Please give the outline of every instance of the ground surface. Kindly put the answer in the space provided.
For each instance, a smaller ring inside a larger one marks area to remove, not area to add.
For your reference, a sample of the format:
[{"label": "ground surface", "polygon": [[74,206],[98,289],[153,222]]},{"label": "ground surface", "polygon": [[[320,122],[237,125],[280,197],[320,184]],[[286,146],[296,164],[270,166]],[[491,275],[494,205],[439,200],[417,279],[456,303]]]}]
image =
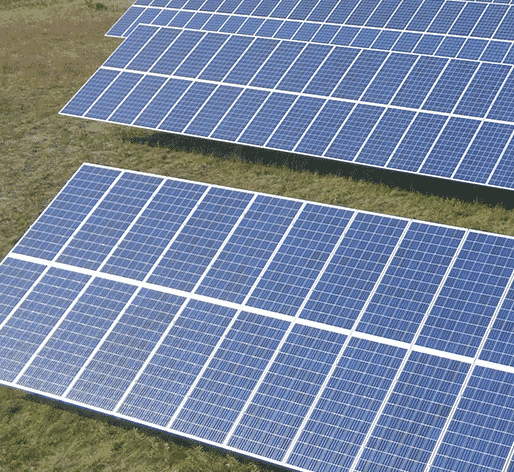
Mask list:
[{"label": "ground surface", "polygon": [[[413,190],[407,176],[394,177],[401,185],[382,184],[374,175],[319,164],[309,159],[235,147],[137,129],[60,116],[58,112],[119,44],[121,40],[102,36],[130,4],[106,0],[104,9],[82,0],[0,0],[0,261],[83,161],[90,162],[322,202],[505,234],[514,235],[514,211],[509,201],[485,204],[479,189],[470,187],[453,197],[441,197],[435,180],[432,195]],[[72,408],[67,408],[12,389],[0,387],[0,471],[175,471],[179,472],[258,471],[271,470],[263,465],[201,447]]]}]

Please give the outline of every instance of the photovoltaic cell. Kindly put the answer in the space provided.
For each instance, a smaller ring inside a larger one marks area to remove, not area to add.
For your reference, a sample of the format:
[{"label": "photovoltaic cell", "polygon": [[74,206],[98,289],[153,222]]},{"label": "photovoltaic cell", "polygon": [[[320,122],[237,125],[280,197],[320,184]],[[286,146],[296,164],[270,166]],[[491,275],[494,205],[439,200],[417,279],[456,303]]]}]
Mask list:
[{"label": "photovoltaic cell", "polygon": [[[514,299],[514,240],[510,237],[368,213],[321,204],[93,165],[83,165],[27,232],[41,252],[17,252],[25,236],[0,264],[0,380],[2,384],[129,420],[286,467],[311,472],[382,469],[406,471],[431,469],[449,472],[468,469],[507,470],[512,447],[512,314]],[[83,200],[88,211],[60,215],[72,231],[62,236],[60,225],[48,226],[38,236],[33,232],[46,217]],[[498,123],[483,122],[467,152],[494,162],[499,150],[487,151],[481,134],[494,133]],[[363,149],[377,147],[386,130],[379,121]],[[414,111],[391,108],[383,114],[386,124]],[[507,142],[513,130],[504,123],[500,142]],[[347,102],[328,100],[328,104],[353,106]],[[243,93],[267,93],[250,89]]]}]

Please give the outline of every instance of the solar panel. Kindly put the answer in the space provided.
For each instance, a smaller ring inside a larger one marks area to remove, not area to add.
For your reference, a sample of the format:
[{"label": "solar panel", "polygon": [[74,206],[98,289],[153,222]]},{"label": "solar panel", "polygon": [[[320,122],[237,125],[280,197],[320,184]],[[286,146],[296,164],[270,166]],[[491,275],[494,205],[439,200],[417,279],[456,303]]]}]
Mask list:
[{"label": "solar panel", "polygon": [[270,149],[501,188],[514,189],[513,160],[514,113],[512,105],[514,85],[514,8],[509,1],[496,2],[440,0],[325,1],[287,0],[188,0],[137,0],[106,35],[127,38],[59,113],[68,115]]},{"label": "solar panel", "polygon": [[299,471],[435,470],[439,471],[484,470],[504,472],[511,469],[514,450],[514,354],[512,332],[514,297],[514,238],[499,235],[206,184],[84,163],[0,264],[0,383],[151,427]]}]

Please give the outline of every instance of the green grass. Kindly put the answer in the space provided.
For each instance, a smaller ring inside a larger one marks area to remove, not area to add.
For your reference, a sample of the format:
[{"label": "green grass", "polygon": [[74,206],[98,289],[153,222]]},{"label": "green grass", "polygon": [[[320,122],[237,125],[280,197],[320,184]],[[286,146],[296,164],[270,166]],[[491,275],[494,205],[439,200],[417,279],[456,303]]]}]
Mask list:
[{"label": "green grass", "polygon": [[[0,0],[0,258],[4,257],[81,163],[90,162],[304,199],[505,234],[514,235],[514,213],[511,200],[505,206],[480,204],[483,194],[468,189],[464,199],[426,194],[401,186],[411,178],[406,176],[389,179],[380,174],[389,184],[379,182],[371,170],[358,173],[347,167],[318,163],[314,160],[258,150],[254,151],[137,129],[59,116],[58,112],[117,46],[121,40],[103,36],[130,3],[109,0],[96,3],[90,0]],[[0,387],[0,470],[77,471],[175,471],[180,472],[257,471],[270,470],[261,464],[197,446],[105,417],[40,399],[12,389]],[[436,195],[442,184],[434,181]]]}]

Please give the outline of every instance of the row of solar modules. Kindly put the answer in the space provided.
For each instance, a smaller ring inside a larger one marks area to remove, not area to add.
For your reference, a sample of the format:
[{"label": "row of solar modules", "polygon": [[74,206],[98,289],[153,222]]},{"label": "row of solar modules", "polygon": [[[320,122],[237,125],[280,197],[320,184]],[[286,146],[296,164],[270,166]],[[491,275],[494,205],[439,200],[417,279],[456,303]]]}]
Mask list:
[{"label": "row of solar modules", "polygon": [[[449,114],[485,116],[490,120],[514,121],[514,79],[510,67],[482,63],[372,51],[287,42],[187,31],[141,25],[106,62],[106,66],[201,78],[207,81],[190,81],[101,68],[65,107],[60,113],[222,140],[387,168],[507,188],[513,186],[513,125],[454,116]],[[300,92],[352,99],[348,101],[296,95]],[[209,81],[222,81],[260,87],[255,89],[221,85]],[[420,113],[415,109],[420,105],[444,114]],[[392,108],[362,103],[392,103]],[[261,88],[296,92],[288,93],[272,92]]]},{"label": "row of solar modules", "polygon": [[[352,315],[352,321],[336,323],[350,328],[366,297],[380,335],[397,332],[406,343],[414,342],[413,331],[420,331],[419,341],[446,333],[445,344],[476,346],[465,355],[478,356],[491,350],[512,362],[511,317],[514,293],[506,286],[514,268],[514,241],[509,238],[235,190],[84,165],[1,264],[0,377],[2,383],[93,408],[303,470],[324,471],[387,469],[402,471],[422,470],[429,463],[436,471],[480,470],[505,471],[511,462],[514,437],[514,374],[460,359],[408,350],[408,344],[380,342],[293,322],[288,318],[251,313],[252,300],[238,309],[226,303],[193,299],[202,273],[210,294],[223,300],[234,295],[234,281],[256,300],[269,300],[263,307],[281,312],[280,303],[296,312],[315,280],[322,292],[313,291],[309,299],[324,306],[320,312],[337,317],[333,307]],[[158,274],[155,282],[175,287],[176,277],[183,278],[184,295],[143,287],[134,280],[152,280],[150,273]],[[429,331],[416,329],[453,260],[453,266],[425,323]],[[484,343],[480,341],[493,315],[497,318]],[[45,257],[37,262],[25,261],[21,253]],[[108,272],[131,277],[122,281],[107,278]],[[159,262],[159,255],[173,237],[175,241]],[[260,279],[256,276],[271,256],[272,260]],[[506,289],[507,293],[500,310],[495,308]],[[47,260],[60,261],[71,266],[59,267]],[[72,266],[96,269],[96,274]]]},{"label": "row of solar modules", "polygon": [[[20,254],[134,280],[234,303],[347,329],[351,329],[357,319],[360,332],[408,343],[412,341],[439,286],[444,285],[416,342],[420,346],[473,358],[501,299],[503,304],[481,355],[482,360],[514,366],[513,332],[502,330],[512,313],[514,288],[509,289],[504,302],[502,297],[514,268],[514,239],[462,230],[315,204],[304,205],[299,201],[222,188],[88,166],[84,167],[13,249],[13,254]],[[4,303],[4,316],[13,306],[14,301]],[[373,299],[365,303],[373,288]],[[453,263],[447,279],[444,274]]]},{"label": "row of solar modules", "polygon": [[[321,0],[313,4],[312,0],[283,0],[279,2],[272,0],[139,0],[134,4],[151,6],[140,20],[136,20],[136,15],[141,12],[135,6],[106,34],[114,36],[127,36],[129,32],[123,32],[122,28],[131,18],[138,23],[148,23],[161,12],[165,15],[170,13],[165,9],[183,9],[177,21],[189,21],[196,10],[198,13],[196,21],[205,16],[202,12],[215,12],[227,15],[241,15],[243,20],[248,17],[249,24],[253,24],[259,17],[261,22],[266,18],[287,19],[288,29],[297,28],[304,23],[310,24],[310,28],[320,27],[320,23],[343,25],[360,26],[390,30],[399,30],[481,38],[491,38],[503,40],[514,40],[514,8],[505,5],[447,0],[393,0],[377,2],[376,0]],[[275,20],[270,25],[280,23]]]},{"label": "row of solar modules", "polygon": [[108,34],[114,36],[127,37],[140,24],[151,24],[161,26],[181,27],[206,31],[215,31],[281,39],[291,39],[295,41],[308,41],[314,43],[338,45],[389,51],[408,52],[425,55],[432,55],[497,63],[514,64],[514,49],[512,42],[427,34],[394,31],[331,25],[322,25],[315,23],[304,23],[235,16],[186,12],[175,10],[166,10],[160,13],[157,9],[146,9],[138,7],[131,7]]}]

